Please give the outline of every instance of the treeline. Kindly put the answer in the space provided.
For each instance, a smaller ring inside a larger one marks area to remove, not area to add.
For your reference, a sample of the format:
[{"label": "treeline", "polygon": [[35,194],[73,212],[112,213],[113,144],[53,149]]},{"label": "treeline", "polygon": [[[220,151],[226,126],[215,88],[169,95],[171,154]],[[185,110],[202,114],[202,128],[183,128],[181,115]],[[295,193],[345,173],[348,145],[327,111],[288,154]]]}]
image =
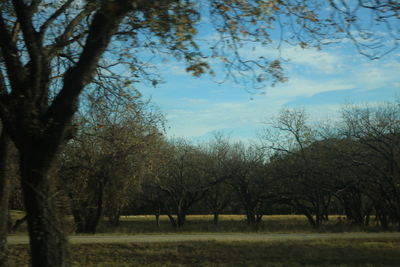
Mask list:
[{"label": "treeline", "polygon": [[[270,119],[258,142],[252,144],[230,141],[225,135],[217,134],[209,142],[197,145],[181,139],[167,140],[163,134],[163,117],[146,102],[137,99],[134,105],[129,102],[115,103],[113,107],[101,108],[101,103],[95,103],[93,107],[76,117],[77,129],[73,136],[65,145],[54,172],[62,199],[58,205],[74,217],[76,233],[95,233],[101,218],[106,217],[113,225],[118,225],[121,214],[154,214],[158,225],[160,215],[167,214],[173,227],[183,227],[187,214],[200,213],[213,214],[215,225],[221,213],[236,213],[245,214],[249,224],[259,225],[264,214],[285,213],[304,214],[312,227],[318,228],[328,220],[330,214],[343,214],[347,223],[359,226],[368,226],[373,219],[383,229],[395,228],[400,229],[400,104],[396,102],[377,105],[347,106],[341,110],[341,119],[330,122],[316,123],[309,120],[305,111],[300,109],[283,109],[277,117]],[[10,204],[12,209],[23,208],[18,203],[19,194],[15,193]]]}]

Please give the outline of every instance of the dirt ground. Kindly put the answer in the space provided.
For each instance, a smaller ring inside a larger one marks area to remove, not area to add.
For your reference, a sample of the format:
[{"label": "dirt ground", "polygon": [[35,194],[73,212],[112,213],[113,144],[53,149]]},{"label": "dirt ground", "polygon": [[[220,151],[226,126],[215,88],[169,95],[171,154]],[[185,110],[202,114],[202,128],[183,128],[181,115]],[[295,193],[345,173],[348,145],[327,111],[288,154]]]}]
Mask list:
[{"label": "dirt ground", "polygon": [[[379,238],[400,238],[400,232],[369,233],[353,232],[351,233],[298,233],[282,234],[260,233],[215,233],[193,234],[149,234],[127,235],[84,235],[70,236],[69,239],[71,243],[76,244],[99,243],[137,243],[160,242],[172,242],[195,241],[221,241],[226,242],[233,241],[256,242],[282,241],[289,240],[304,240],[327,239],[346,239]],[[8,244],[26,244],[30,242],[27,236],[17,235],[12,235],[8,237]]]}]

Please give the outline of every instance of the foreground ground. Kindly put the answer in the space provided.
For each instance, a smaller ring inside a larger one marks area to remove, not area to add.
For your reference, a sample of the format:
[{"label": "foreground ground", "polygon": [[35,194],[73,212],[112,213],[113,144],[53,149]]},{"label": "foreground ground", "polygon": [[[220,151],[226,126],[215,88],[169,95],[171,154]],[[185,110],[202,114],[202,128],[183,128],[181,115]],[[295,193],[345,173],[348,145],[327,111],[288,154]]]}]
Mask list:
[{"label": "foreground ground", "polygon": [[[243,215],[223,215],[218,226],[212,224],[212,216],[206,215],[189,216],[185,227],[177,229],[171,226],[166,216],[161,217],[161,226],[155,225],[154,216],[133,216],[123,217],[120,226],[112,227],[106,220],[101,224],[96,235],[74,235],[71,227],[70,232],[72,266],[219,266],[400,266],[400,232],[383,232],[373,220],[370,227],[355,227],[346,223],[340,216],[332,216],[319,230],[311,229],[303,215],[281,215],[265,216],[262,223],[256,228],[246,225]],[[26,225],[22,225],[18,231],[9,236],[10,250],[10,267],[28,266],[29,258],[26,231]],[[21,217],[21,213],[13,212],[14,219]],[[66,221],[72,223],[71,217]]]},{"label": "foreground ground", "polygon": [[[119,243],[72,244],[72,252],[73,266],[399,266],[400,258],[400,238],[393,238],[321,239],[295,240],[256,242],[220,241],[203,241],[183,242]],[[29,257],[27,245],[10,245],[10,266],[28,266]]]}]

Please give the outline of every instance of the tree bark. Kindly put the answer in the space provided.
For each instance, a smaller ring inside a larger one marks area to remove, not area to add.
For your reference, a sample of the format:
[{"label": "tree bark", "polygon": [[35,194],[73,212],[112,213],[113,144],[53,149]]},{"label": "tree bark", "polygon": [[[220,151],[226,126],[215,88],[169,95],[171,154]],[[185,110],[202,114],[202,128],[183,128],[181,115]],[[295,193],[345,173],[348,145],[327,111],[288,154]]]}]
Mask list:
[{"label": "tree bark", "polygon": [[3,130],[0,137],[0,267],[4,267],[8,266],[7,255],[7,244],[8,222],[8,206],[10,183],[10,178],[7,171],[7,161],[9,154],[10,141],[8,137]]},{"label": "tree bark", "polygon": [[[7,70],[8,78],[12,93],[8,94],[5,89],[7,84],[3,82],[0,88],[3,92],[0,104],[0,113],[2,121],[7,127],[7,132],[18,148],[20,155],[20,171],[22,188],[27,216],[32,262],[32,267],[52,267],[69,266],[67,240],[63,232],[60,217],[56,208],[56,193],[49,172],[62,143],[65,139],[66,129],[70,124],[73,116],[77,109],[79,96],[91,79],[101,57],[125,15],[135,8],[131,1],[99,1],[99,8],[94,14],[89,27],[86,41],[77,63],[65,72],[62,88],[49,104],[51,65],[54,55],[45,51],[42,42],[36,32],[32,21],[34,10],[24,1],[13,1],[13,5],[17,15],[17,22],[21,27],[24,38],[26,48],[29,55],[22,56],[23,60],[19,58],[20,54],[0,12],[0,46]],[[28,64],[22,63],[27,58],[31,59]],[[33,7],[41,1],[33,1]],[[57,40],[53,47],[61,45]],[[138,4],[143,5],[144,1]]]},{"label": "tree bark", "polygon": [[67,240],[64,234],[60,216],[57,209],[55,199],[57,195],[53,186],[53,181],[49,176],[50,168],[52,164],[53,155],[47,155],[45,148],[40,146],[38,141],[35,145],[30,145],[30,149],[20,150],[20,163],[21,181],[24,200],[26,210],[31,252],[31,263],[33,267],[54,267],[69,266],[68,255],[69,254]]}]

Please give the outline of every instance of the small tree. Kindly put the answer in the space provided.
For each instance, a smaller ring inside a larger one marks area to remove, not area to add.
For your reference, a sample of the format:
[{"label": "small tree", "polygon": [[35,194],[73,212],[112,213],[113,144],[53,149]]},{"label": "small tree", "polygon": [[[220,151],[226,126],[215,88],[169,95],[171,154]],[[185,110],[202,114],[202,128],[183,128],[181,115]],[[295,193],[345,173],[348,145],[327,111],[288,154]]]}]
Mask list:
[{"label": "small tree", "polygon": [[208,180],[205,176],[207,175],[205,161],[207,155],[197,148],[190,145],[183,140],[179,140],[170,144],[165,148],[163,158],[158,167],[157,174],[154,181],[160,190],[164,192],[167,197],[165,200],[165,208],[172,225],[176,227],[182,227],[186,220],[186,216],[192,206],[203,198],[211,185],[207,182]]},{"label": "small tree", "polygon": [[207,155],[207,166],[206,170],[207,174],[205,179],[209,179],[208,182],[211,186],[206,192],[203,202],[207,207],[209,211],[213,214],[213,221],[214,225],[217,225],[219,220],[219,216],[224,209],[226,209],[232,200],[232,189],[227,182],[229,177],[228,160],[230,148],[229,140],[225,138],[222,134],[215,134],[214,139],[203,147],[203,149]]},{"label": "small tree", "polygon": [[274,171],[275,180],[280,189],[279,193],[282,202],[292,206],[296,211],[305,215],[312,226],[318,229],[324,220],[328,218],[329,207],[334,196],[337,191],[345,186],[341,180],[340,172],[336,172],[339,166],[340,156],[334,153],[332,144],[335,144],[335,140],[318,140],[316,131],[311,128],[307,123],[307,116],[304,110],[293,110],[283,109],[273,124],[274,130],[267,131],[265,138],[269,147],[275,152],[275,156],[271,160],[271,166]]},{"label": "small tree", "polygon": [[372,198],[377,216],[384,228],[388,227],[390,223],[396,224],[400,230],[400,193],[398,185],[400,180],[400,118],[400,112],[399,103],[394,102],[383,104],[375,107],[371,106],[353,106],[345,107],[342,112],[344,123],[344,132],[348,138],[356,142],[362,154],[360,155],[353,154],[353,161],[359,165],[360,173],[367,172],[368,174],[364,176],[369,186],[363,190],[365,194]]},{"label": "small tree", "polygon": [[268,172],[265,163],[266,157],[263,149],[254,146],[246,148],[243,143],[238,143],[233,145],[230,152],[228,166],[229,174],[227,181],[233,189],[235,196],[241,204],[246,214],[247,223],[259,225],[267,207],[264,205],[268,204],[268,200],[272,198],[271,189],[268,178]]}]

